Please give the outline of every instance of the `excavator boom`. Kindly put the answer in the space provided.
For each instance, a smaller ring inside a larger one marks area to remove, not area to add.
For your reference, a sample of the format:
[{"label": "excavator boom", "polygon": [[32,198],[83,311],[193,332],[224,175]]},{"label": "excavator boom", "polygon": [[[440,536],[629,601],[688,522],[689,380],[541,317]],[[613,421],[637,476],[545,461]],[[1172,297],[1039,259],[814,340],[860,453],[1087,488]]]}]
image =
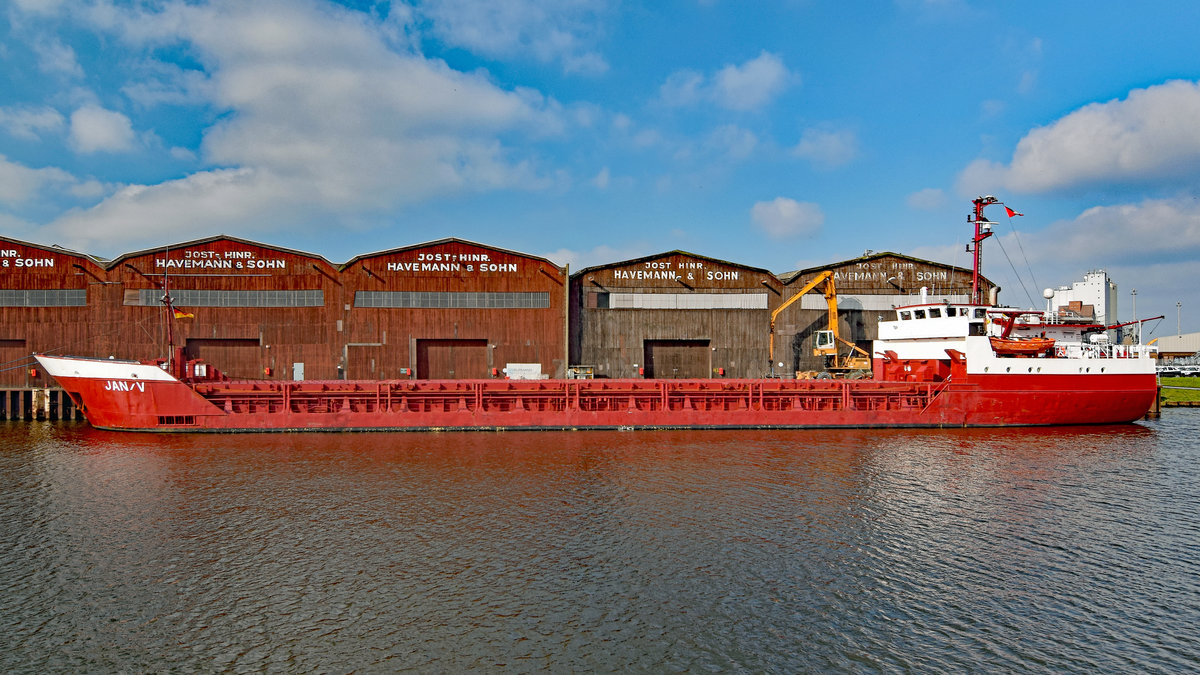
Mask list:
[{"label": "excavator boom", "polygon": [[[816,275],[812,280],[772,312],[770,322],[769,357],[773,369],[774,363],[774,342],[776,319],[784,310],[821,284],[825,284],[824,292],[827,308],[827,330],[817,331],[814,338],[814,355],[822,355],[831,359],[830,368],[840,370],[863,369],[869,367],[870,354],[840,336],[838,328],[838,308],[833,270],[825,270]],[[839,342],[853,348],[851,354],[843,358],[839,356]],[[853,352],[856,352],[862,356],[853,356]]]}]

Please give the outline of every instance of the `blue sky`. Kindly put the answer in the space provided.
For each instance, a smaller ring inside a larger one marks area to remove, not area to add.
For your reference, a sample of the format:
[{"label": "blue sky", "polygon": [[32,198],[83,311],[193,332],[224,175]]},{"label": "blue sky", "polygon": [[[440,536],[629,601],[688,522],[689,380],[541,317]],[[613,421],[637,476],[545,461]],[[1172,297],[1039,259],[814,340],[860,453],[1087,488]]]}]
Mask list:
[{"label": "blue sky", "polygon": [[10,0],[0,10],[0,234],[106,257],[222,233],[315,253],[339,264],[359,254],[453,236],[546,257],[573,269],[676,249],[782,272],[856,257],[867,250],[892,251],[965,266],[970,198],[992,193],[1025,216],[1009,220],[999,206],[988,211],[1000,234],[985,245],[985,274],[1003,286],[1002,303],[1040,306],[1042,287],[1069,284],[1091,269],[1105,268],[1121,288],[1121,318],[1132,316],[1131,289],[1137,288],[1137,315],[1166,314],[1154,335],[1174,334],[1179,301],[1184,332],[1200,330],[1200,148],[1200,3],[1026,2],[985,3],[962,0],[880,0],[873,2],[682,0],[642,3],[612,0],[244,1],[145,2]]}]

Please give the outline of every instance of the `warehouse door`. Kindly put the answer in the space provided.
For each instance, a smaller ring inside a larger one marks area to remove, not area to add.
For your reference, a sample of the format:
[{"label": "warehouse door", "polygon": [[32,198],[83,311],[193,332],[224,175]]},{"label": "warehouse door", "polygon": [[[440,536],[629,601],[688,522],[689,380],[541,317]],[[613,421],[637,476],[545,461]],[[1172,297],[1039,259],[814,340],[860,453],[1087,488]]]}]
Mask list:
[{"label": "warehouse door", "polygon": [[427,339],[417,339],[417,379],[467,379],[484,378],[488,376],[488,356],[487,340]]},{"label": "warehouse door", "polygon": [[352,344],[345,346],[345,362],[343,378],[350,380],[372,380],[409,379],[409,364],[402,360],[403,354],[393,346],[380,344]]},{"label": "warehouse door", "polygon": [[[25,339],[0,339],[0,363],[5,364],[4,370],[0,370],[0,384],[7,386],[30,386],[28,375],[33,368],[40,372],[40,368],[32,358]],[[53,381],[47,378],[43,378],[42,383],[48,383]]]},{"label": "warehouse door", "polygon": [[186,342],[185,355],[187,359],[201,359],[229,377],[258,379],[264,376],[264,367],[262,351],[259,339],[215,338],[188,338]]},{"label": "warehouse door", "polygon": [[711,351],[708,340],[644,340],[645,376],[649,378],[710,378]]}]

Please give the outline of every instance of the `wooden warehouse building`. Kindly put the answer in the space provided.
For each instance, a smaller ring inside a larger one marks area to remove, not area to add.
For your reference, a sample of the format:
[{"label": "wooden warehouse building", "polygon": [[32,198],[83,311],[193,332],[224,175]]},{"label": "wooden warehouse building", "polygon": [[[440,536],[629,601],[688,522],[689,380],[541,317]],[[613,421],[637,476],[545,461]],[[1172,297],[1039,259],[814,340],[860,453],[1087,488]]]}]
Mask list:
[{"label": "wooden warehouse building", "polygon": [[571,276],[571,364],[581,371],[612,378],[647,377],[669,378],[760,377],[768,371],[769,316],[780,300],[783,285],[770,271],[677,251],[583,269]]},{"label": "wooden warehouse building", "polygon": [[99,313],[121,340],[114,344],[105,343],[99,354],[127,358],[164,357],[165,325],[161,301],[164,279],[176,308],[184,317],[173,322],[175,344],[185,347],[186,357],[203,359],[231,377],[278,379],[334,379],[337,375],[337,324],[331,320],[343,298],[342,285],[337,269],[322,257],[227,236],[217,236],[123,255],[108,264],[108,280],[117,301],[106,301]]},{"label": "wooden warehouse building", "polygon": [[175,343],[191,358],[202,358],[234,378],[335,379],[562,377],[585,371],[600,377],[760,377],[772,371],[769,357],[771,319],[775,316],[775,373],[790,378],[796,371],[821,370],[824,358],[812,356],[814,332],[828,328],[823,285],[780,311],[786,301],[823,271],[830,270],[837,290],[839,334],[869,351],[880,318],[890,318],[894,306],[920,302],[922,287],[929,302],[966,301],[972,275],[969,270],[892,253],[881,253],[777,277],[766,270],[679,251],[591,267],[571,275],[549,260],[463,240],[447,239],[362,255],[338,267],[319,256],[226,236],[217,236],[123,255],[109,262],[60,248],[0,237],[0,388],[33,388],[53,385],[32,365],[31,352],[138,359],[166,356],[166,321],[160,301],[165,280],[182,318],[172,322]]},{"label": "wooden warehouse building", "polygon": [[452,238],[355,257],[340,268],[345,291],[344,316],[338,319],[347,379],[405,378],[436,379],[565,377],[567,350],[566,335],[567,271],[545,259]]},{"label": "wooden warehouse building", "polygon": [[[969,302],[972,279],[971,270],[894,253],[869,253],[859,258],[779,275],[784,284],[784,298],[789,299],[825,271],[831,271],[838,304],[838,331],[840,336],[870,353],[872,340],[878,338],[878,321],[895,319],[893,309],[898,306],[922,302],[922,288],[927,302]],[[782,370],[788,376],[796,372],[819,371],[824,368],[824,357],[813,355],[814,335],[817,331],[830,329],[823,282],[779,313],[776,319],[775,360],[784,363]],[[981,276],[985,296],[999,288]],[[851,349],[842,345],[842,354]]]},{"label": "wooden warehouse building", "polygon": [[86,255],[51,246],[45,246],[0,237],[0,365],[0,387],[25,388],[48,386],[48,379],[36,369],[30,356],[34,352],[74,350],[102,339],[98,334],[111,327],[102,324],[102,313],[97,310],[112,297],[108,290],[106,273],[100,261]]}]

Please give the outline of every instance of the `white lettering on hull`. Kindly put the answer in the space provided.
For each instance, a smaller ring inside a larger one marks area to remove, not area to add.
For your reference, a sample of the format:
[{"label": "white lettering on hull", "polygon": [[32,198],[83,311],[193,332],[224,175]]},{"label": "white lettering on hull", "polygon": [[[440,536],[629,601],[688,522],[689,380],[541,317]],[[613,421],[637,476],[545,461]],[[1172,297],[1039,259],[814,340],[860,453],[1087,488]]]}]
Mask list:
[{"label": "white lettering on hull", "polygon": [[130,382],[110,380],[105,383],[104,391],[137,391],[143,393],[145,392],[145,382]]}]

